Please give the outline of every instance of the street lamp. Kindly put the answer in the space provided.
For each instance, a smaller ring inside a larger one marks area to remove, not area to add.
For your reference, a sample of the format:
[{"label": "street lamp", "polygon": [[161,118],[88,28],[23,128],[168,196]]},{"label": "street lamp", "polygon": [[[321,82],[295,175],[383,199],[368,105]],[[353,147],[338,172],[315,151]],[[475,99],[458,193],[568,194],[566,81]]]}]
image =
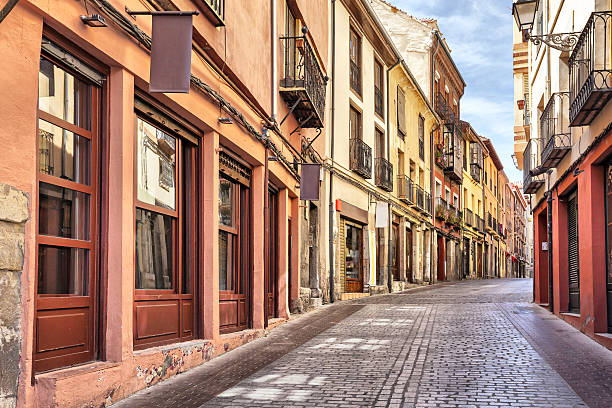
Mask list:
[{"label": "street lamp", "polygon": [[535,17],[535,13],[538,8],[539,4],[539,0],[518,0],[513,3],[513,14],[515,18],[517,26],[520,31],[526,30],[530,30],[532,28]]},{"label": "street lamp", "polygon": [[534,24],[535,14],[539,7],[539,0],[516,0],[513,4],[513,8],[512,12],[515,18],[518,29],[524,33],[524,41],[531,41],[534,45],[538,46],[542,43],[563,52],[571,52],[578,41],[580,34],[579,32],[565,33],[555,33],[548,34],[538,33],[538,35],[532,35],[531,33]]}]

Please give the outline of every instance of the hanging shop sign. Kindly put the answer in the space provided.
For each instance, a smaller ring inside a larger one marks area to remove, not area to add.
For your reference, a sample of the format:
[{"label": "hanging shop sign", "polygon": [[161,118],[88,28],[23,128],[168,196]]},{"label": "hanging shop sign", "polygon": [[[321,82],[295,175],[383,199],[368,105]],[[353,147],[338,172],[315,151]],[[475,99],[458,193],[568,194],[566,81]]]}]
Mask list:
[{"label": "hanging shop sign", "polygon": [[375,228],[384,228],[388,226],[389,218],[389,208],[387,202],[377,202],[376,207],[376,219]]},{"label": "hanging shop sign", "polygon": [[320,173],[320,164],[312,163],[301,163],[300,186],[300,200],[318,201],[320,188],[319,189]]}]

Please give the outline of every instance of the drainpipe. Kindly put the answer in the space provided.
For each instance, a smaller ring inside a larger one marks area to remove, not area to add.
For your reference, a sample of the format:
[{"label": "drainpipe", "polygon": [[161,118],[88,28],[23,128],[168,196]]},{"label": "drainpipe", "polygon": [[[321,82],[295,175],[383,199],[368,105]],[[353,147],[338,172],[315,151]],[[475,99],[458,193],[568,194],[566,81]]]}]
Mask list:
[{"label": "drainpipe", "polygon": [[[435,227],[435,175],[434,152],[434,133],[435,129],[430,132],[430,167],[431,171],[430,186],[431,201],[430,208],[432,216],[432,230],[430,236],[430,272],[429,283],[434,284],[434,271],[437,267],[439,260],[436,255],[436,258],[437,262],[433,263],[434,255],[434,234],[437,235]],[[430,99],[433,105],[434,95],[435,61],[435,57],[439,50],[439,41],[436,41],[436,48],[430,59],[431,70],[430,87]],[[437,245],[436,247],[436,254],[437,256]]]},{"label": "drainpipe", "polygon": [[278,58],[277,53],[278,44],[277,23],[277,0],[270,0],[271,16],[271,122],[275,124],[277,113],[278,82],[277,61]]},{"label": "drainpipe", "polygon": [[[334,230],[333,226],[334,222],[333,178],[333,172],[330,167],[329,178],[329,218],[328,222],[329,242],[329,276],[330,302],[335,302],[334,283],[334,243],[333,234]],[[332,168],[333,168],[335,123],[335,63],[336,59],[335,46],[335,8],[336,0],[332,0],[332,27],[331,44],[332,58],[331,75],[332,79],[331,84],[331,117],[330,146],[330,156]]]},{"label": "drainpipe", "polygon": [[[402,58],[398,58],[398,60],[390,67],[386,71],[386,115],[387,129],[386,142],[387,158],[390,162],[390,142],[389,144],[390,136],[389,138],[391,125],[390,126],[389,113],[390,112],[389,105],[389,82],[389,74],[396,66],[402,62]],[[392,291],[392,282],[393,280],[391,268],[391,231],[392,227],[391,210],[391,204],[389,201],[388,206],[388,241],[387,262],[388,282],[387,284],[389,293],[393,292]]]}]

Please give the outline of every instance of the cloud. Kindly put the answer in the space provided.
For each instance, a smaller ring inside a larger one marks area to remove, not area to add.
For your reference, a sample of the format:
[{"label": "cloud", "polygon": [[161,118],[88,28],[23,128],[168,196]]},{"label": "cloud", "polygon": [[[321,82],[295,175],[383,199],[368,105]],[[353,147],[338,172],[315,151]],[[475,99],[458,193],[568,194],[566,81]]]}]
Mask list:
[{"label": "cloud", "polygon": [[416,17],[437,19],[441,31],[452,51],[451,55],[467,85],[461,104],[461,117],[472,124],[476,132],[491,139],[504,165],[504,169],[510,180],[522,180],[522,174],[512,165],[514,115],[513,106],[512,35],[512,17],[509,2],[502,0],[462,0],[436,0],[427,2],[420,0],[387,0],[399,8]]}]

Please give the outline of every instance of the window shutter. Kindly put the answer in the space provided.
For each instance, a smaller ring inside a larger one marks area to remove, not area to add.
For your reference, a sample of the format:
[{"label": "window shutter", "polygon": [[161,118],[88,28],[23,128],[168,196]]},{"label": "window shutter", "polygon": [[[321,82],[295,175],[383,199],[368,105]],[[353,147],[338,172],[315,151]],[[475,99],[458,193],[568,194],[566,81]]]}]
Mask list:
[{"label": "window shutter", "polygon": [[568,262],[569,284],[569,311],[575,313],[580,313],[580,293],[579,270],[578,226],[578,222],[577,193],[573,193],[568,200],[567,211],[568,239]]},{"label": "window shutter", "polygon": [[405,120],[406,122],[405,111],[405,98],[404,94],[398,85],[397,92],[397,124],[399,132],[404,136],[406,135],[406,127]]}]

